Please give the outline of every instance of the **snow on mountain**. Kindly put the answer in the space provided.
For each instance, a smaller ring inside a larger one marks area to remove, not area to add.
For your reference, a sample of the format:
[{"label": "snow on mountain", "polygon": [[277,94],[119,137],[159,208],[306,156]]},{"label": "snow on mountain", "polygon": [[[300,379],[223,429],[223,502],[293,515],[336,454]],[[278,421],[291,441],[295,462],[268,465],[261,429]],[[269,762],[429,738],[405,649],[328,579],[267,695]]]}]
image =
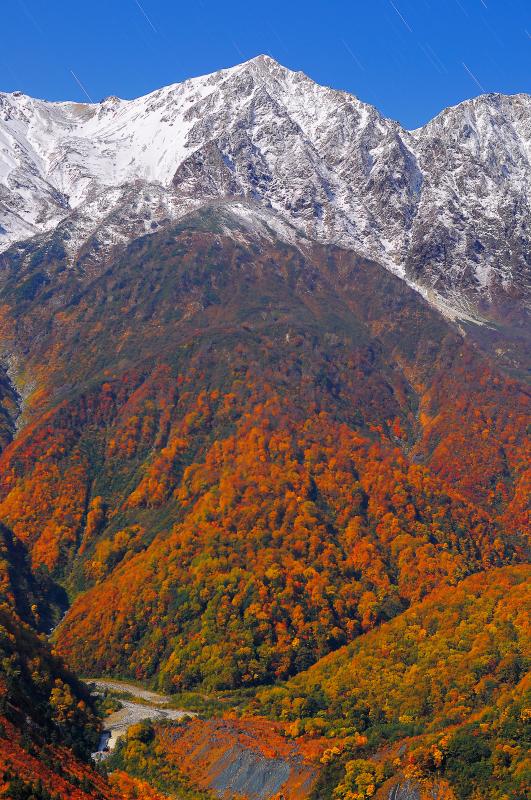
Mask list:
[{"label": "snow on mountain", "polygon": [[0,249],[36,234],[55,231],[73,258],[91,236],[98,254],[178,218],[206,202],[229,198],[240,202],[240,212],[254,204],[291,231],[293,227],[308,237],[349,247],[383,262],[387,267],[464,313],[473,296],[485,305],[499,292],[523,297],[531,264],[530,213],[531,157],[531,96],[485,95],[446,110],[421,129],[409,132],[350,94],[320,86],[301,72],[292,72],[265,55],[241,65],[170,86],[131,101],[110,97],[98,104],[50,103],[19,94],[0,94]]}]

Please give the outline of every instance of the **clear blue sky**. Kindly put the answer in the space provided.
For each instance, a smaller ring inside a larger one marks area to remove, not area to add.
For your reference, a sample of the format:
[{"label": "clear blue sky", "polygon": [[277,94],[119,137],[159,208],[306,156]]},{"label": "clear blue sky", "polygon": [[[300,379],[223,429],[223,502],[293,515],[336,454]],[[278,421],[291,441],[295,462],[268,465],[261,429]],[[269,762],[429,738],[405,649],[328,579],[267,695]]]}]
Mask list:
[{"label": "clear blue sky", "polygon": [[261,53],[268,53],[290,68],[302,70],[321,83],[350,91],[410,128],[422,124],[446,106],[486,91],[507,92],[531,92],[531,0],[362,0],[315,2],[308,0],[272,0],[257,2],[198,0],[2,0],[0,48],[0,91],[18,90],[47,99],[86,99],[72,72],[95,102],[112,93],[124,97],[135,97],[164,85],[239,63]]}]

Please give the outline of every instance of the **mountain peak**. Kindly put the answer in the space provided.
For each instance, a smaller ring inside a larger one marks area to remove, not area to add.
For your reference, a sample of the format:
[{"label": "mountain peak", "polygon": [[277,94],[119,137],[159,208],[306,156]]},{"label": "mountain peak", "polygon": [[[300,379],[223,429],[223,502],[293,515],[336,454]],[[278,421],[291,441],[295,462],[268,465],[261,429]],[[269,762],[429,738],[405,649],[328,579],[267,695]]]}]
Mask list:
[{"label": "mountain peak", "polygon": [[[527,96],[486,95],[444,112],[422,128],[411,133],[350,94],[319,85],[303,73],[290,70],[265,53],[238,65],[160,89],[139,98],[127,101],[110,98],[100,104],[50,103],[12,94],[0,96],[0,249],[35,234],[60,229],[71,259],[87,239],[98,234],[100,258],[113,241],[125,242],[156,229],[162,221],[175,220],[211,201],[238,198],[272,211],[306,237],[347,247],[373,259],[432,292],[435,288],[466,312],[468,297],[478,294],[489,304],[493,292],[520,291],[528,271],[531,164],[531,110]],[[142,192],[130,188],[142,184]]]},{"label": "mountain peak", "polygon": [[279,78],[304,74],[300,72],[295,72],[282,64],[272,57],[267,54],[260,54],[238,65],[234,69],[235,72],[250,72],[263,78]]},{"label": "mountain peak", "polygon": [[243,63],[239,66],[254,65],[268,69],[281,67],[283,69],[287,69],[271,56],[267,54],[260,54],[256,56]]}]

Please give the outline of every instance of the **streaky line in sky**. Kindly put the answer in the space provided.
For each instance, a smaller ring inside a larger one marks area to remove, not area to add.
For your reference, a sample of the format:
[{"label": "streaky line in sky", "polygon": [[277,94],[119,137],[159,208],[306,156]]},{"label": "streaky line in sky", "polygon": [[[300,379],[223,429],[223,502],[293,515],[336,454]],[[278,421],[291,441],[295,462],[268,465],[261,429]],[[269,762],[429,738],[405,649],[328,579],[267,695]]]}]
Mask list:
[{"label": "streaky line in sky", "polygon": [[484,93],[486,93],[486,90],[479,80],[470,69],[466,64],[465,62],[462,62],[462,64],[465,69],[472,79],[477,85],[481,90]]},{"label": "streaky line in sky", "polygon": [[394,3],[390,0],[389,0],[390,4],[402,21],[403,23],[410,32],[413,33],[412,29],[408,23]]},{"label": "streaky line in sky", "polygon": [[150,18],[143,7],[139,1],[140,0],[134,0],[134,1],[141,12],[155,33],[158,33],[157,29],[152,22]]},{"label": "streaky line in sky", "polygon": [[86,89],[83,84],[72,69],[70,69],[70,72],[81,89],[91,103],[94,102]]}]

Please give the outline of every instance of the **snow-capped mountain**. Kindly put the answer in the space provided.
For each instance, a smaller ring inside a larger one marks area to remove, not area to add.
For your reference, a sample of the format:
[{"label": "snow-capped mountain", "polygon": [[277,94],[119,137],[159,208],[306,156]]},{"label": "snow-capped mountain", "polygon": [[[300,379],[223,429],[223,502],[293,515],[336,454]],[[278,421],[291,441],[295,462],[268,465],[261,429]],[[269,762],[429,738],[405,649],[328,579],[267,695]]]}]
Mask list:
[{"label": "snow-capped mountain", "polygon": [[111,248],[178,218],[207,202],[234,199],[241,209],[252,207],[307,237],[346,246],[374,258],[462,314],[486,305],[499,295],[523,298],[531,264],[531,96],[485,95],[446,110],[421,129],[409,132],[350,94],[320,86],[301,72],[292,72],[265,55],[241,65],[163,88],[131,102],[112,97],[97,104],[51,103],[16,94],[0,94],[0,249],[40,233],[58,237],[73,259],[89,239],[100,259]]}]

